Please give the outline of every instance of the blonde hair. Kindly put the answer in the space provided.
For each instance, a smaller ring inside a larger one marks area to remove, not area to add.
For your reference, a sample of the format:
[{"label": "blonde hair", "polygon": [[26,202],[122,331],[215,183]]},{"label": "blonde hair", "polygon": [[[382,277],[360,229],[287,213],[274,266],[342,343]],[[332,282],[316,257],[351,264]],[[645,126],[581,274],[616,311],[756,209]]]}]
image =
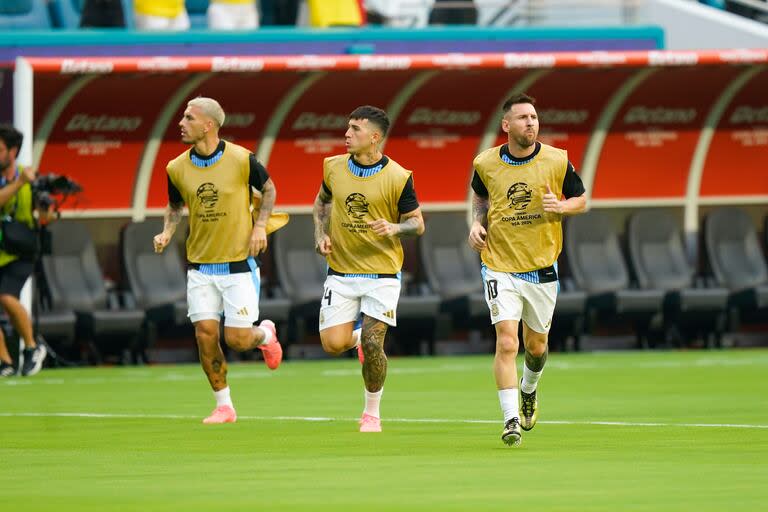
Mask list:
[{"label": "blonde hair", "polygon": [[187,107],[196,107],[202,110],[202,112],[213,120],[219,128],[225,123],[225,113],[220,104],[215,99],[204,97],[196,97],[188,102]]}]

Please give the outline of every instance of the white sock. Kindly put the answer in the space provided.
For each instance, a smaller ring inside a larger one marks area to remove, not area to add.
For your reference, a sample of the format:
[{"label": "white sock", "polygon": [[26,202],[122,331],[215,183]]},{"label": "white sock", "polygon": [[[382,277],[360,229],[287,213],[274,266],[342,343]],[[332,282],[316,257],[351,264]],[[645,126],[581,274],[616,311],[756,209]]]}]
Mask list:
[{"label": "white sock", "polygon": [[498,394],[502,411],[503,411],[505,422],[515,417],[519,417],[519,404],[518,389],[513,388],[511,389],[506,389],[498,390]]},{"label": "white sock", "polygon": [[361,339],[362,328],[357,328],[359,329],[354,329],[352,332],[352,336],[354,343],[355,347],[360,345]]},{"label": "white sock", "polygon": [[531,370],[524,363],[523,376],[521,386],[521,391],[529,394],[536,390],[537,384],[543,372],[543,368],[541,371],[535,372]]},{"label": "white sock", "polygon": [[216,400],[217,407],[225,406],[225,405],[233,407],[233,403],[230,396],[230,390],[229,385],[221,390],[217,391],[214,391],[214,396]]},{"label": "white sock", "polygon": [[365,397],[366,403],[364,413],[375,417],[380,418],[380,403],[383,392],[383,388],[377,392],[369,392],[366,388],[365,393]]},{"label": "white sock", "polygon": [[264,333],[264,337],[262,341],[257,344],[259,345],[265,345],[271,343],[273,340],[273,335],[271,330],[260,326],[254,328],[261,330]]}]

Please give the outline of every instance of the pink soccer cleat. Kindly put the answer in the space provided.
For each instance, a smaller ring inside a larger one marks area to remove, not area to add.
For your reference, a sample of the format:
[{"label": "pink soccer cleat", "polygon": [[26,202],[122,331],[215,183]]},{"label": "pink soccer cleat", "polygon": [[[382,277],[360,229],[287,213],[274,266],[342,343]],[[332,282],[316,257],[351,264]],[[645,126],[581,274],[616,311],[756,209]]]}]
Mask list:
[{"label": "pink soccer cleat", "polygon": [[226,405],[215,408],[211,415],[203,420],[203,424],[213,424],[232,423],[236,422],[237,417],[235,409],[231,406]]},{"label": "pink soccer cleat", "polygon": [[361,345],[357,345],[356,348],[359,361],[361,365],[365,363],[364,362],[365,359],[363,351]]},{"label": "pink soccer cleat", "polygon": [[270,320],[265,320],[261,322],[260,327],[270,330],[273,338],[271,342],[265,345],[258,345],[258,348],[262,351],[265,362],[268,368],[275,370],[280,366],[283,356],[283,352],[282,347],[277,337],[275,324]]},{"label": "pink soccer cleat", "polygon": [[363,414],[360,420],[360,432],[380,432],[382,431],[380,418],[364,413]]}]

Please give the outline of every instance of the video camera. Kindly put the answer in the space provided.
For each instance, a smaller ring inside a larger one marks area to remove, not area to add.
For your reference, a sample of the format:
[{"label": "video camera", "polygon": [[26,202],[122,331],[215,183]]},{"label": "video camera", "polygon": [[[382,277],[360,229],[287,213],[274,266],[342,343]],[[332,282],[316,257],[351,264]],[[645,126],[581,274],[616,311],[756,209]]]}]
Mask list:
[{"label": "video camera", "polygon": [[[60,206],[67,196],[81,192],[82,188],[78,183],[66,176],[51,173],[37,176],[35,180],[31,183],[33,200],[36,209],[47,210],[53,206],[54,211],[58,212]],[[57,200],[55,196],[61,196],[61,200]]]}]

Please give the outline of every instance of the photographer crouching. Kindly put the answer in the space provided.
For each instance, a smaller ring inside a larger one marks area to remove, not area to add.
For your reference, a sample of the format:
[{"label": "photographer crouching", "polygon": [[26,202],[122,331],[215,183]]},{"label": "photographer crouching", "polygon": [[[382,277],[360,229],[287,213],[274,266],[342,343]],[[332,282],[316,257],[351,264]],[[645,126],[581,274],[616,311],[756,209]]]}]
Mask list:
[{"label": "photographer crouching", "polygon": [[[35,180],[36,172],[32,167],[22,168],[16,161],[24,136],[12,126],[0,123],[0,233],[3,237],[0,241],[0,304],[7,314],[12,325],[23,341],[25,347],[21,374],[26,377],[39,372],[47,355],[46,346],[36,343],[30,315],[19,299],[23,287],[34,270],[37,248],[39,241],[34,213],[33,193],[31,183]],[[16,371],[9,353],[3,331],[0,328],[0,378],[14,375]],[[49,210],[37,212],[41,220],[48,220]]]}]

